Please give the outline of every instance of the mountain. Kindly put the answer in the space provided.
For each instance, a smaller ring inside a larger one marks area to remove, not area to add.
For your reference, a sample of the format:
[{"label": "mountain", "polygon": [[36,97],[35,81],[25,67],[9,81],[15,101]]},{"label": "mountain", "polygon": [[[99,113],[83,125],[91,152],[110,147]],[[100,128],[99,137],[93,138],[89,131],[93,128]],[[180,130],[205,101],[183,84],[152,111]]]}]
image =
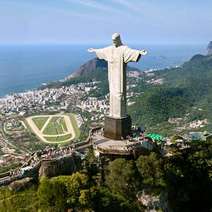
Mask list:
[{"label": "mountain", "polygon": [[[93,58],[95,59],[92,59],[87,62],[79,67],[79,69],[75,70],[72,74],[67,77],[66,79],[77,78],[75,77],[80,77],[91,74],[97,70],[104,71],[106,71],[108,68],[107,62],[105,60],[101,60],[97,58]],[[127,69],[129,71],[135,71],[140,72],[140,70],[136,68],[128,66]]]},{"label": "mountain", "polygon": [[208,53],[208,55],[212,55],[212,41],[211,40],[209,44],[208,45],[208,49],[207,47]]},{"label": "mountain", "polygon": [[89,60],[89,61],[82,65],[70,75],[66,78],[68,79],[78,77],[89,74],[89,73],[93,72],[98,69],[105,70],[107,70],[107,62],[104,60],[102,60],[96,58]]}]

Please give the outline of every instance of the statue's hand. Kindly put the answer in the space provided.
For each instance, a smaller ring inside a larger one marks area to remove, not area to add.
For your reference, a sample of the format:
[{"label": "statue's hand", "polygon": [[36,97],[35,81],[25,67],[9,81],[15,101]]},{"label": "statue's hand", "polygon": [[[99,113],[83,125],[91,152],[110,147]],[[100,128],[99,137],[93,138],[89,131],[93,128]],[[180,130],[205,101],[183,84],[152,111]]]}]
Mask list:
[{"label": "statue's hand", "polygon": [[142,55],[146,55],[147,53],[147,51],[145,50],[141,50],[140,53]]},{"label": "statue's hand", "polygon": [[93,53],[91,52],[95,52],[95,49],[94,48],[90,48],[89,47],[88,52]]}]

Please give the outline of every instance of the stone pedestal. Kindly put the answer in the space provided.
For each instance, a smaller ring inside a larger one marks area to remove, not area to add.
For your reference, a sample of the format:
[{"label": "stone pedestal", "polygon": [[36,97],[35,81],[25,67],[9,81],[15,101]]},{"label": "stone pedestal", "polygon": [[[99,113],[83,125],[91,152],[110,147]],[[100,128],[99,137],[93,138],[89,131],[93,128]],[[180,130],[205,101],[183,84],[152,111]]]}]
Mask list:
[{"label": "stone pedestal", "polygon": [[104,130],[104,136],[107,138],[118,140],[125,138],[126,138],[126,136],[130,134],[131,130],[131,125],[132,125],[130,116],[128,116],[125,118],[123,118],[119,119],[107,116],[105,117]]}]

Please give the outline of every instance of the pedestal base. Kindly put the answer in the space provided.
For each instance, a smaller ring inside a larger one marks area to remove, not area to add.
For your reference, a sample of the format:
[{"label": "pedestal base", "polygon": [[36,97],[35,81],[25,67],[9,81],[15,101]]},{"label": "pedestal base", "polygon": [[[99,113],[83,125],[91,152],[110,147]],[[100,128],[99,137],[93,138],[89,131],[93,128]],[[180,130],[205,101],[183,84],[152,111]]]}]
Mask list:
[{"label": "pedestal base", "polygon": [[129,135],[131,131],[131,125],[132,125],[130,116],[125,117],[127,118],[118,119],[106,116],[105,118],[104,131],[104,136],[107,138],[118,140],[119,140],[124,138],[125,139],[127,135]]}]

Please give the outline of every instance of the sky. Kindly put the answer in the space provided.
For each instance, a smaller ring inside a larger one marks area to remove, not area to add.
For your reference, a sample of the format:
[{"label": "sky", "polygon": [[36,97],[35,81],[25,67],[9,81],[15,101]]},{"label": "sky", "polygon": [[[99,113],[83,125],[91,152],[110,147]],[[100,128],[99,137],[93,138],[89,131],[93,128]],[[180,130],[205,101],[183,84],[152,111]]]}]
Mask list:
[{"label": "sky", "polygon": [[19,43],[19,44],[26,43],[59,43],[86,44],[93,43],[98,44],[111,42],[111,35],[115,32],[119,32],[125,42],[132,43],[165,44],[175,43],[173,44],[186,43],[206,43],[212,40],[212,1],[210,0],[153,0],[0,0],[0,43],[6,44]]}]

